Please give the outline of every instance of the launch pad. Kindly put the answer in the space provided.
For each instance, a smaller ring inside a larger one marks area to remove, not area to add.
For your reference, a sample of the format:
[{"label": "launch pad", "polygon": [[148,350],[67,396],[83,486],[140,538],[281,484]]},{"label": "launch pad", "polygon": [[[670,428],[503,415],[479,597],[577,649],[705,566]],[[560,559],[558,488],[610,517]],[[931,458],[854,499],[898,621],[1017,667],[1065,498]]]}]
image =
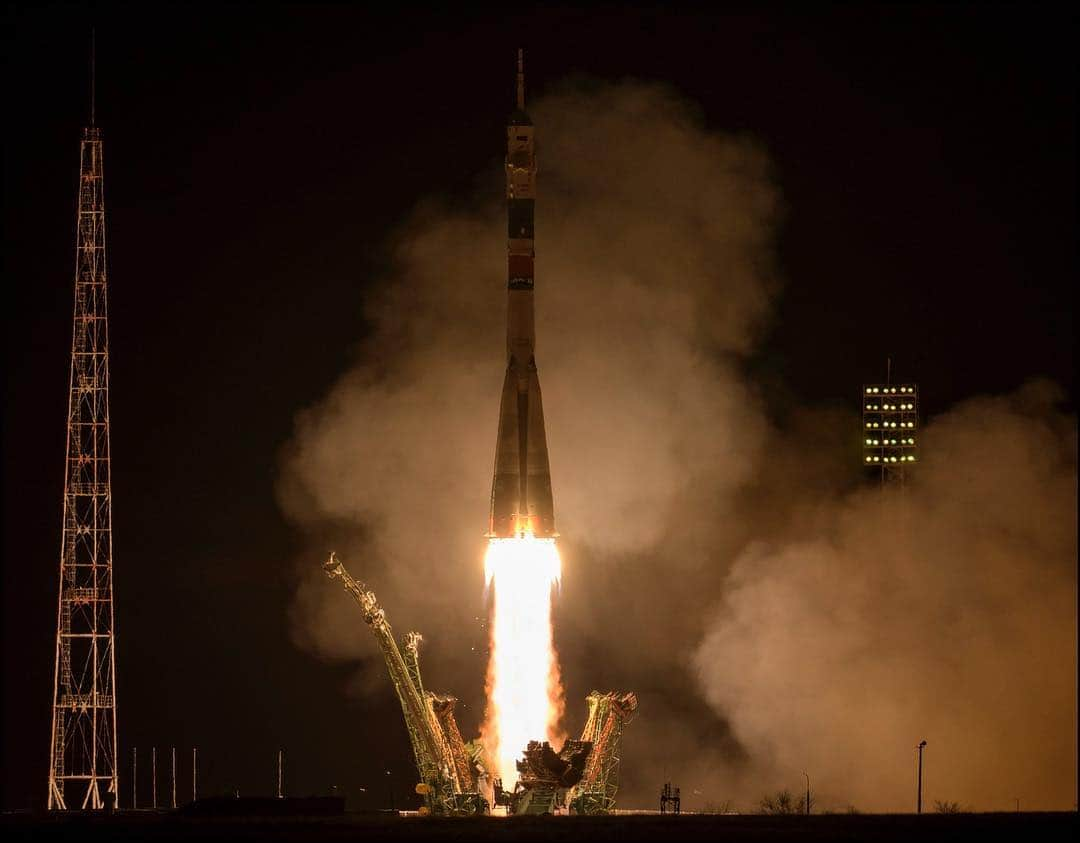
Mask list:
[{"label": "launch pad", "polygon": [[494,841],[646,841],[669,840],[705,841],[750,839],[764,843],[814,843],[844,839],[896,843],[967,840],[996,841],[1072,840],[1077,826],[1076,812],[929,815],[901,814],[843,814],[781,817],[762,815],[654,815],[573,816],[553,823],[547,817],[418,819],[378,813],[284,819],[203,818],[121,811],[113,815],[53,812],[47,815],[11,814],[0,816],[0,831],[7,839],[45,841],[78,839],[82,841],[182,841],[202,840],[271,841],[279,843],[368,839],[384,841],[459,840]]},{"label": "launch pad", "polygon": [[480,816],[491,812],[492,804],[504,807],[511,816],[565,813],[583,815],[611,814],[615,807],[620,762],[619,747],[623,730],[636,713],[638,702],[634,693],[592,693],[587,697],[588,716],[580,738],[568,740],[558,754],[547,742],[530,741],[517,764],[519,779],[512,791],[503,790],[502,782],[489,772],[492,768],[478,739],[465,744],[453,714],[458,699],[424,689],[419,668],[419,645],[423,637],[417,632],[406,632],[400,648],[373,591],[351,576],[333,552],[322,568],[331,579],[338,579],[361,608],[364,619],[376,637],[401,706],[420,778],[414,790],[422,799],[421,815],[443,816]]}]

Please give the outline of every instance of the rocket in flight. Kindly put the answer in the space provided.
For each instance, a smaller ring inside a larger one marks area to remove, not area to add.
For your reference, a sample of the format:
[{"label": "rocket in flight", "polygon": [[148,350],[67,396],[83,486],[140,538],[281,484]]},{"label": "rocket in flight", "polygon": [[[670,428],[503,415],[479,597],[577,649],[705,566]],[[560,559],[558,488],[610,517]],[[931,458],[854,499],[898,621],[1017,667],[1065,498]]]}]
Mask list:
[{"label": "rocket in flight", "polygon": [[507,124],[506,183],[508,230],[508,286],[507,365],[501,400],[488,535],[494,539],[530,535],[540,538],[556,537],[552,491],[540,388],[535,358],[534,291],[534,216],[536,173],[533,123],[525,111],[523,51],[518,51],[517,102]]}]

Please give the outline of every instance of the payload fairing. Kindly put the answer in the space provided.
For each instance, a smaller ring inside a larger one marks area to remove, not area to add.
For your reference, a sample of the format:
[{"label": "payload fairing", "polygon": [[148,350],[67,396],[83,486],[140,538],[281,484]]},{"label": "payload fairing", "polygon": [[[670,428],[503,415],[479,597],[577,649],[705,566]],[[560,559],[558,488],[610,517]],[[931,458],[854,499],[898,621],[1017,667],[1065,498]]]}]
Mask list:
[{"label": "payload fairing", "polygon": [[534,126],[525,110],[523,52],[518,50],[517,105],[507,124],[506,180],[508,227],[508,286],[507,367],[502,391],[488,535],[496,539],[528,535],[540,538],[556,537],[550,473],[540,389],[535,358],[534,290],[534,217],[536,174]]}]

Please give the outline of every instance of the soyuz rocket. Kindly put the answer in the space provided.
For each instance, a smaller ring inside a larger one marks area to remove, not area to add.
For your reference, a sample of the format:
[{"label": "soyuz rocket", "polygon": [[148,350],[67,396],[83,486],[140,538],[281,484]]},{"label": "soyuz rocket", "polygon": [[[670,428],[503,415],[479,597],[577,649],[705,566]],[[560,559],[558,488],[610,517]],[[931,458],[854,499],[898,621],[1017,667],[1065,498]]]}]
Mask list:
[{"label": "soyuz rocket", "polygon": [[505,163],[508,230],[508,278],[507,365],[501,398],[488,535],[496,539],[530,535],[540,538],[556,537],[552,491],[541,396],[535,357],[534,292],[534,216],[536,172],[533,123],[525,111],[523,51],[517,51],[517,102],[507,124],[507,147]]}]

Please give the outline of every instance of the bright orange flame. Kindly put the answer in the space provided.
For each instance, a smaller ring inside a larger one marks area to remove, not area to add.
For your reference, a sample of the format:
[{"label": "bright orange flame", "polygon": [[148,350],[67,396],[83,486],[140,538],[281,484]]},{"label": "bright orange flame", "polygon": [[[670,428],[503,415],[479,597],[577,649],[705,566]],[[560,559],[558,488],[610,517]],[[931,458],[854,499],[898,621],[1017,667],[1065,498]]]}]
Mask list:
[{"label": "bright orange flame", "polygon": [[485,559],[486,582],[492,589],[491,655],[487,679],[488,701],[486,722],[483,732],[488,756],[505,789],[512,789],[518,778],[516,764],[529,740],[557,741],[560,736],[559,725],[563,710],[563,695],[553,637],[551,609],[552,590],[560,581],[561,563],[554,539],[538,539],[528,533],[516,538],[491,538]]}]

